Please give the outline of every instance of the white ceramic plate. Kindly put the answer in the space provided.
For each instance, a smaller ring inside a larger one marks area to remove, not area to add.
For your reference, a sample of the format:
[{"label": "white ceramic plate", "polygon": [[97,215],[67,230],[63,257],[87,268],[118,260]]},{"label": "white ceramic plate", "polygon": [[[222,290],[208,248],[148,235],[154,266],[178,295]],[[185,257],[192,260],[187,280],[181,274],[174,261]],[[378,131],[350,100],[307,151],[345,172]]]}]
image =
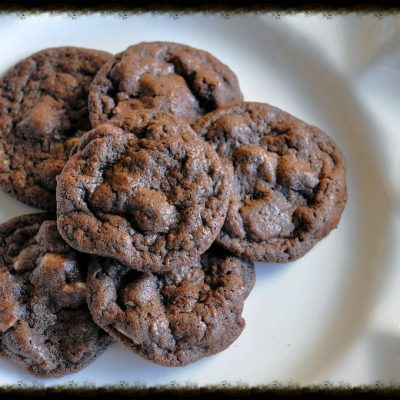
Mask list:
[{"label": "white ceramic plate", "polygon": [[[127,351],[116,343],[93,364],[81,372],[59,379],[41,380],[32,377],[12,362],[0,359],[0,385],[22,383],[26,385],[58,385],[72,382],[77,385],[99,385],[138,384],[152,386],[160,384],[203,385],[227,383],[252,385],[269,384],[274,382],[308,384],[336,378],[341,367],[362,336],[370,328],[371,314],[388,276],[382,272],[392,245],[391,224],[391,204],[384,190],[376,159],[367,139],[372,130],[368,117],[345,81],[309,42],[295,37],[282,21],[250,15],[228,18],[195,15],[176,18],[167,15],[107,16],[96,15],[75,17],[56,15],[27,16],[22,19],[12,15],[0,17],[0,74],[24,57],[44,48],[65,45],[88,47],[117,52],[138,41],[166,40],[181,42],[209,51],[231,67],[238,77],[246,100],[271,103],[323,129],[335,139],[342,149],[347,162],[348,174],[349,201],[338,228],[300,260],[284,265],[257,264],[257,283],[245,305],[244,316],[248,324],[239,339],[226,351],[182,368],[168,368],[155,365]],[[0,222],[33,210],[0,192]],[[362,361],[352,360],[347,375],[341,378],[350,383],[381,379],[378,372],[356,374],[355,370]]]}]

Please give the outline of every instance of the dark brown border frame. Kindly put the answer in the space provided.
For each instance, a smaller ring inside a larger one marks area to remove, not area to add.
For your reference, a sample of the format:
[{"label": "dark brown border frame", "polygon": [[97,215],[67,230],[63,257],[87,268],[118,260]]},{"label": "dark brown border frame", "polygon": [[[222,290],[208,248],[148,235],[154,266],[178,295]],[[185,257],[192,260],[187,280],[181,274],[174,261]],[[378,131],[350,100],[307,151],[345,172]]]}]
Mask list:
[{"label": "dark brown border frame", "polygon": [[132,13],[155,12],[169,12],[173,14],[183,13],[188,14],[196,12],[231,14],[250,12],[260,13],[265,12],[289,13],[305,11],[310,12],[320,12],[327,11],[334,14],[351,12],[370,13],[395,13],[400,11],[400,2],[396,0],[296,0],[260,0],[256,1],[236,0],[227,1],[219,0],[204,1],[198,0],[183,0],[176,4],[167,0],[150,1],[142,0],[132,0],[120,1],[116,0],[106,1],[85,0],[74,2],[55,0],[31,0],[28,4],[23,0],[8,1],[0,2],[0,13],[17,12],[23,15],[47,11],[52,12],[68,12],[72,16],[96,11],[105,13],[118,12],[122,17]]},{"label": "dark brown border frame", "polygon": [[204,397],[212,399],[245,397],[250,398],[265,398],[272,399],[295,398],[303,397],[316,399],[321,397],[332,398],[347,398],[351,397],[374,398],[380,396],[390,399],[399,398],[400,387],[385,387],[378,382],[373,386],[350,387],[352,386],[334,387],[327,383],[320,386],[303,387],[297,386],[291,386],[285,387],[279,384],[268,386],[261,386],[257,387],[224,385],[220,386],[212,386],[201,388],[197,387],[175,386],[139,387],[131,388],[123,385],[99,388],[95,387],[86,387],[78,388],[71,386],[58,386],[51,388],[26,388],[22,386],[0,388],[0,397],[6,395],[15,398],[71,398],[93,397],[100,398],[143,398],[162,399],[175,397],[180,398],[191,398]]},{"label": "dark brown border frame", "polygon": [[[328,381],[321,385],[304,387],[276,382],[271,385],[265,385],[253,387],[232,385],[226,382],[218,386],[199,387],[195,386],[180,386],[175,384],[152,387],[141,386],[131,387],[123,382],[118,385],[102,387],[78,387],[71,384],[62,385],[46,388],[42,386],[32,387],[21,384],[0,387],[0,398],[10,397],[14,399],[39,398],[83,398],[87,397],[106,398],[143,398],[162,399],[174,397],[183,398],[193,398],[202,397],[214,399],[243,397],[276,399],[305,397],[317,399],[321,396],[329,398],[347,398],[352,397],[369,398],[384,397],[388,399],[400,398],[400,386],[386,386],[378,381],[373,385],[354,387],[348,385],[336,386]],[[159,13],[169,13],[173,18],[197,12],[218,14],[223,18],[228,18],[232,15],[247,13],[253,13],[257,14],[271,12],[278,18],[283,14],[302,12],[312,13],[323,12],[328,20],[331,15],[353,12],[365,14],[370,13],[379,18],[386,14],[400,14],[400,1],[384,0],[377,2],[370,0],[335,1],[331,0],[317,1],[284,0],[277,2],[263,2],[251,3],[244,1],[236,1],[226,6],[221,0],[206,4],[195,0],[188,4],[173,5],[163,1],[153,3],[144,1],[132,2],[111,2],[105,3],[86,0],[79,1],[80,7],[63,2],[39,0],[31,2],[28,6],[23,2],[17,1],[4,3],[0,2],[0,14],[16,13],[17,18],[24,18],[28,15],[44,12],[57,13],[65,12],[73,19],[80,15],[93,12],[110,13],[117,13],[122,19],[126,19],[128,15],[148,12]]]}]

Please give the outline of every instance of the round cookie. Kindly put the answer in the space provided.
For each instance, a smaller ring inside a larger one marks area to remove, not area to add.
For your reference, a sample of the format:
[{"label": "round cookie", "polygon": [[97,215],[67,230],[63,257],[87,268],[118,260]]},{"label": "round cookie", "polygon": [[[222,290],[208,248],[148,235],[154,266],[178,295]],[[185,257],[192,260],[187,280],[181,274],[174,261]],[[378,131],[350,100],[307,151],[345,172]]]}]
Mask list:
[{"label": "round cookie", "polygon": [[192,264],[178,268],[168,273],[152,273],[130,270],[121,265],[118,261],[93,257],[90,264],[87,283],[88,287],[88,304],[94,320],[114,338],[132,351],[147,359],[165,366],[184,366],[201,358],[223,351],[237,339],[246,324],[241,315],[244,301],[254,285],[255,279],[255,271],[253,263],[225,254],[223,250],[206,253]]},{"label": "round cookie", "polygon": [[57,191],[58,228],[64,239],[73,247],[82,252],[118,259],[123,264],[137,270],[166,271],[191,263],[211,246],[224,222],[228,208],[233,179],[231,167],[224,165],[210,145],[197,136],[185,122],[167,113],[162,113],[143,119],[141,124],[135,125],[136,118],[130,119],[129,130],[106,124],[101,125],[85,135],[58,178]]},{"label": "round cookie", "polygon": [[283,111],[267,104],[255,103],[243,103],[227,108],[218,110],[205,116],[194,126],[194,130],[213,145],[219,155],[233,164],[235,176],[230,206],[225,223],[217,240],[220,245],[237,255],[254,261],[283,262],[294,260],[302,256],[318,241],[323,238],[338,225],[347,200],[347,195],[344,159],[339,149],[332,139],[319,129],[306,123]]},{"label": "round cookie", "polygon": [[118,54],[104,65],[99,71],[90,87],[89,100],[90,119],[93,127],[116,118],[122,119],[136,110],[143,108],[169,112],[192,123],[199,116],[223,106],[242,101],[243,99],[236,76],[231,70],[208,52],[190,47],[182,44],[167,42],[144,42],[128,47],[125,51]]},{"label": "round cookie", "polygon": [[33,214],[15,218],[0,226],[0,354],[19,363],[32,374],[41,377],[57,377],[81,370],[105,350],[112,340],[106,333],[94,323],[89,312],[86,299],[86,280],[88,257],[78,253],[69,247],[58,234],[55,218],[46,214]]},{"label": "round cookie", "polygon": [[80,136],[91,128],[88,115],[87,97],[90,83],[100,67],[111,55],[101,51],[71,47],[62,47],[43,50],[23,60],[10,69],[0,81],[0,187],[21,201],[31,206],[55,212],[56,204],[55,196],[56,178],[68,157],[70,149]]}]

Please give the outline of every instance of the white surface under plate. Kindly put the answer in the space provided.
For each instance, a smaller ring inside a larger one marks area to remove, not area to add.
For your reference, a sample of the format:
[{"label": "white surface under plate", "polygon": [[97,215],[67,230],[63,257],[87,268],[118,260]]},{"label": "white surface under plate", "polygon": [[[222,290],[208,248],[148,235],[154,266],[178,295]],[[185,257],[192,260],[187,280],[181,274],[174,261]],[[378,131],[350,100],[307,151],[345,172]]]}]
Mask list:
[{"label": "white surface under plate", "polygon": [[[192,384],[200,386],[225,382],[253,385],[280,383],[314,384],[329,380],[333,383],[370,384],[379,380],[400,382],[394,371],[399,371],[400,342],[398,325],[400,320],[399,300],[394,294],[394,283],[399,283],[400,277],[395,268],[399,255],[399,207],[395,207],[394,194],[386,177],[385,165],[391,165],[379,137],[379,115],[375,117],[361,95],[363,81],[346,74],[323,47],[324,42],[331,44],[339,29],[343,40],[348,39],[340,27],[346,18],[329,20],[324,17],[289,16],[276,19],[270,16],[241,15],[228,18],[196,15],[173,17],[166,15],[106,16],[96,15],[86,16],[46,15],[19,17],[10,15],[0,17],[0,75],[22,58],[46,47],[72,45],[102,49],[114,52],[124,50],[128,45],[141,41],[164,40],[181,42],[209,51],[231,67],[238,77],[246,100],[271,103],[323,129],[335,139],[342,149],[347,162],[349,199],[339,227],[300,260],[284,265],[257,264],[257,283],[245,304],[244,315],[247,325],[239,339],[225,351],[182,368],[169,368],[158,366],[124,350],[116,343],[95,362],[81,372],[59,379],[42,380],[32,377],[14,363],[0,359],[0,386],[21,383],[28,385],[58,385],[70,382],[76,385],[114,385],[124,381],[127,385]],[[0,222],[33,210],[0,192]],[[318,27],[318,41],[311,41],[311,35],[301,31],[303,26]],[[354,42],[355,49],[359,49],[359,42]]]}]

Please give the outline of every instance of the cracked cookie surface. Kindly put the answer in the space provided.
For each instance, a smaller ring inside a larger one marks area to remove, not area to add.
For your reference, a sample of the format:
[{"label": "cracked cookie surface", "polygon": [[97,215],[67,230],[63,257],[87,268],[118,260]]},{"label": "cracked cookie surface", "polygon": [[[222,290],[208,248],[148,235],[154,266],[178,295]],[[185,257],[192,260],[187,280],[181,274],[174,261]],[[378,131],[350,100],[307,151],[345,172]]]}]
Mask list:
[{"label": "cracked cookie surface", "polygon": [[41,377],[57,377],[81,370],[105,350],[112,340],[105,332],[94,323],[89,312],[86,299],[86,281],[88,257],[77,252],[68,246],[58,233],[55,219],[49,214],[32,214],[15,218],[0,226],[0,355],[18,362],[32,374]]},{"label": "cracked cookie surface", "polygon": [[318,241],[324,237],[337,226],[347,200],[347,194],[345,174],[345,162],[339,149],[332,139],[319,129],[310,125],[275,107],[259,103],[244,103],[215,111],[203,117],[193,127],[196,132],[213,145],[218,154],[232,163],[234,168],[234,182],[230,206],[225,223],[217,239],[218,243],[235,254],[255,261],[284,262],[294,260],[302,256]]},{"label": "cracked cookie surface", "polygon": [[23,60],[10,69],[0,81],[0,186],[19,200],[31,206],[50,211],[55,211],[56,205],[55,195],[56,179],[68,157],[71,148],[80,136],[91,128],[88,115],[87,97],[90,83],[100,67],[111,55],[101,51],[71,47],[61,47],[43,50]]},{"label": "cracked cookie surface", "polygon": [[143,108],[169,112],[190,122],[210,111],[243,100],[237,78],[231,70],[208,52],[190,47],[182,44],[167,42],[144,42],[129,47],[123,52],[117,55],[100,69],[90,88],[89,97],[90,118],[93,127],[105,122],[109,122],[114,118],[122,119],[133,111]]},{"label": "cracked cookie surface", "polygon": [[187,123],[167,113],[160,113],[137,125],[134,118],[128,130],[106,124],[101,125],[86,134],[58,178],[57,193],[58,228],[65,240],[73,247],[83,252],[118,259],[121,263],[134,269],[155,271],[170,270],[193,261],[212,245],[226,217],[232,185],[232,168],[223,164],[211,146],[196,135]]},{"label": "cracked cookie surface", "polygon": [[127,269],[115,260],[93,257],[90,264],[87,283],[88,287],[88,304],[94,319],[101,327],[130,350],[149,360],[165,366],[184,366],[201,358],[223,351],[235,341],[245,327],[245,322],[241,315],[244,301],[254,285],[255,279],[255,269],[252,263],[229,255],[220,249],[203,254],[194,264],[181,267],[167,273],[158,273],[140,272]]}]

